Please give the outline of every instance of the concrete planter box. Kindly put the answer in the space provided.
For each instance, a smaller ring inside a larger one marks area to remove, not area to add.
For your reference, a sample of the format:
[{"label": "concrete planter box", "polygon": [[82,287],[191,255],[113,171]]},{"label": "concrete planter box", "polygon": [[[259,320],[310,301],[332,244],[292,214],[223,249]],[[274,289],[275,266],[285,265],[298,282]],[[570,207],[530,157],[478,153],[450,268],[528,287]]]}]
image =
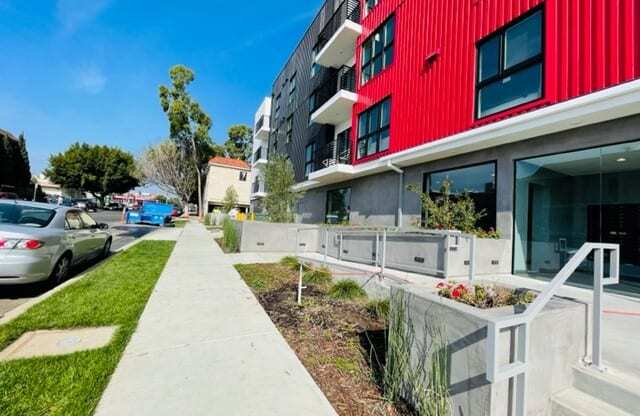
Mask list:
[{"label": "concrete planter box", "polygon": [[[311,225],[306,226],[298,224],[283,224],[252,221],[247,221],[241,222],[235,221],[240,239],[240,252],[271,252],[296,253],[296,243],[299,252],[316,252],[320,250],[318,245],[319,233],[319,227]],[[302,230],[298,233],[298,229]]]},{"label": "concrete planter box", "polygon": [[[447,337],[449,370],[449,387],[452,403],[453,415],[476,416],[509,416],[509,380],[492,384],[486,379],[486,337],[488,320],[492,317],[507,315],[517,312],[518,307],[507,307],[484,310],[441,297],[436,293],[427,289],[414,287],[392,287],[393,309],[400,298],[405,304],[405,322],[412,326],[415,336],[411,349],[411,361],[413,366],[419,365],[419,358],[425,356],[425,346],[430,345],[429,327],[440,324]],[[550,411],[550,399],[552,395],[571,386],[573,378],[572,368],[585,356],[587,345],[588,312],[587,305],[570,300],[554,298],[531,324],[529,363],[527,382],[528,415],[547,415]],[[499,350],[505,353],[500,359],[501,364],[509,363],[509,354],[514,344],[514,334],[508,331],[501,334]],[[430,363],[426,362],[424,367],[429,368]]]}]

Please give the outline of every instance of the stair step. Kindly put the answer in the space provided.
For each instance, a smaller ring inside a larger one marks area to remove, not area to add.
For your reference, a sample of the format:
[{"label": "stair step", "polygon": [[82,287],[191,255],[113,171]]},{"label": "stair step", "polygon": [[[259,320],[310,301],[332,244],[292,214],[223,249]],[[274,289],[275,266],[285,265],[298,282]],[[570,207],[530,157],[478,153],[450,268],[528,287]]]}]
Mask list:
[{"label": "stair step", "polygon": [[592,369],[581,367],[574,367],[574,380],[573,387],[595,398],[615,406],[633,415],[640,415],[640,380],[617,371],[613,368],[609,368],[606,372],[602,372]]},{"label": "stair step", "polygon": [[634,416],[634,414],[625,412],[625,411],[574,388],[569,388],[554,396],[551,402],[551,416]]}]

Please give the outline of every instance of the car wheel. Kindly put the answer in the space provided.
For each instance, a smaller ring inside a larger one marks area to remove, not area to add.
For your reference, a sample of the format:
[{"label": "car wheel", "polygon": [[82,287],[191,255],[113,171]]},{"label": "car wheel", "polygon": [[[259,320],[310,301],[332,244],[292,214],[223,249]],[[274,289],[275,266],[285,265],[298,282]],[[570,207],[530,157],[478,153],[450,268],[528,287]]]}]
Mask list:
[{"label": "car wheel", "polygon": [[67,277],[69,272],[70,266],[70,258],[68,255],[64,255],[64,256],[60,258],[54,267],[52,271],[50,279],[55,285],[62,283]]},{"label": "car wheel", "polygon": [[108,239],[105,243],[102,253],[102,258],[106,258],[110,255],[111,251],[112,240],[110,239]]}]

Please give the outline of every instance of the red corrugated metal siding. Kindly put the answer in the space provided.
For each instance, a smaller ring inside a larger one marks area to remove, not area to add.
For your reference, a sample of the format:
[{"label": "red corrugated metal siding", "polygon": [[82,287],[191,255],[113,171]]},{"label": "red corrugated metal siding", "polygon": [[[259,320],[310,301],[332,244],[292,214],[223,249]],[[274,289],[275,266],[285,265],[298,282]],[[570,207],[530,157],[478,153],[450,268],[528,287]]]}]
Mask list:
[{"label": "red corrugated metal siding", "polygon": [[[393,13],[396,17],[395,50],[394,63],[367,84],[359,87],[360,100],[354,109],[353,130],[355,138],[357,127],[357,115],[371,105],[388,96],[392,97],[392,125],[390,149],[385,153],[354,161],[359,163],[445,137],[488,123],[638,78],[640,73],[640,0],[381,0],[379,5],[362,21],[363,34],[358,41],[358,46]],[[476,42],[540,4],[545,9],[545,78],[543,99],[479,121],[474,120]],[[430,66],[424,62],[425,58],[436,51],[440,54]],[[356,52],[356,62],[360,62],[360,46]]]}]

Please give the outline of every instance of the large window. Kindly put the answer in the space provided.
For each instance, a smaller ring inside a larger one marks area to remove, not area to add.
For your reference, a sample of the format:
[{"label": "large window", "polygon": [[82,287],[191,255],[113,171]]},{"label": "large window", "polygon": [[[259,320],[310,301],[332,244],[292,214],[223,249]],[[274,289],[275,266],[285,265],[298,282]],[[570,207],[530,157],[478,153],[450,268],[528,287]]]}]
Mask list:
[{"label": "large window", "polygon": [[296,91],[297,87],[296,78],[296,74],[294,73],[291,78],[289,84],[289,92],[288,105],[290,110],[294,109],[295,103]]},{"label": "large window", "polygon": [[310,77],[313,78],[319,73],[320,69],[320,65],[316,63],[316,58],[319,52],[319,49],[318,45],[315,45],[312,50],[312,61]]},{"label": "large window", "polygon": [[341,189],[332,190],[327,192],[326,209],[326,213],[325,222],[329,224],[339,224],[348,223],[351,209],[350,205],[351,201],[351,188],[343,188]]},{"label": "large window", "polygon": [[395,28],[395,17],[392,16],[375,32],[365,41],[362,47],[362,84],[364,84],[387,67],[392,64],[393,60],[394,49],[393,45]]},{"label": "large window", "polygon": [[477,109],[476,118],[482,118],[537,99],[543,96],[543,11],[538,9],[489,37],[478,44],[477,61],[477,68],[476,105]]},{"label": "large window", "polygon": [[[585,242],[598,242],[620,244],[620,263],[621,283],[607,288],[640,295],[640,142],[632,142],[516,161],[515,201],[514,272],[544,278],[552,278],[569,260]],[[593,258],[587,258],[569,280],[575,284],[588,286],[593,284]]]},{"label": "large window", "polygon": [[312,143],[307,145],[305,149],[305,179],[315,170],[316,148],[317,149],[316,143]]},{"label": "large window", "polygon": [[292,115],[287,118],[286,123],[286,143],[290,143],[292,141],[293,131],[293,115]]},{"label": "large window", "polygon": [[357,154],[358,158],[369,156],[379,152],[385,151],[389,148],[390,134],[390,115],[391,99],[388,98],[359,115]]},{"label": "large window", "polygon": [[276,122],[277,122],[280,116],[281,102],[281,94],[278,94],[275,100],[276,104],[275,105],[275,114],[274,114]]},{"label": "large window", "polygon": [[[478,212],[483,211],[485,215],[480,219],[476,226],[484,230],[488,231],[496,228],[496,166],[494,162],[485,164],[444,171],[436,172],[425,174],[424,181],[424,188],[429,194],[432,199],[442,196],[443,187],[447,182],[449,186],[450,197],[454,199],[458,196],[466,194],[473,200],[475,207]],[[424,221],[430,213],[423,212]]]},{"label": "large window", "polygon": [[380,0],[365,0],[365,5],[366,11],[367,13],[371,11],[375,6],[377,6]]}]

